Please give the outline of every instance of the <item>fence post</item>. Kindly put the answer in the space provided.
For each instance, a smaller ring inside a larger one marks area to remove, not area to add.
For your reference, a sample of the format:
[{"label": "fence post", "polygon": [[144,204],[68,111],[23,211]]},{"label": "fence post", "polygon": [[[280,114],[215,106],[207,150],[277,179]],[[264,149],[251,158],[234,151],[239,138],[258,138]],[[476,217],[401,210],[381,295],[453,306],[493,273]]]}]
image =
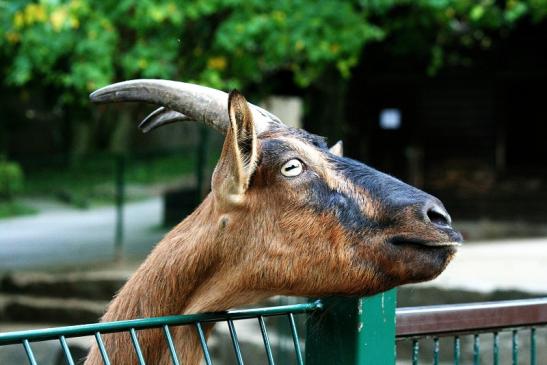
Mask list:
[{"label": "fence post", "polygon": [[359,298],[343,298],[337,297],[322,299],[324,306],[323,310],[312,314],[309,318],[307,324],[306,349],[306,365],[313,365],[395,365],[396,356],[395,339],[395,328],[396,288],[371,297]]},{"label": "fence post", "polygon": [[116,205],[116,216],[115,237],[114,248],[116,261],[120,261],[122,258],[122,251],[124,224],[124,214],[125,190],[125,156],[121,155],[117,155],[115,158],[115,169],[116,191],[115,195]]}]

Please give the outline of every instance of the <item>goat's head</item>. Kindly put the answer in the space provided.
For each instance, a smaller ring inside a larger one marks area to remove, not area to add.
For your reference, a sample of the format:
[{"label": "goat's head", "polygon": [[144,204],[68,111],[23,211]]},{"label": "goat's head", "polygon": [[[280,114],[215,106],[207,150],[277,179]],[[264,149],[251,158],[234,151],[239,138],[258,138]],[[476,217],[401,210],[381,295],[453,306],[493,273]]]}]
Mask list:
[{"label": "goat's head", "polygon": [[438,199],[359,162],[342,156],[340,144],[329,149],[322,138],[299,129],[289,128],[268,112],[247,102],[239,93],[233,92],[228,96],[223,92],[195,85],[163,80],[133,80],[112,85],[97,91],[90,96],[94,102],[145,101],[163,105],[139,125],[145,131],[176,121],[189,120],[203,121],[226,134],[222,153],[212,178],[213,222],[217,236],[223,236],[231,245],[232,257],[238,257],[237,264],[247,287],[257,292],[300,295],[370,294],[402,284],[432,279],[442,271],[453,256],[462,238],[451,226],[451,219]]}]

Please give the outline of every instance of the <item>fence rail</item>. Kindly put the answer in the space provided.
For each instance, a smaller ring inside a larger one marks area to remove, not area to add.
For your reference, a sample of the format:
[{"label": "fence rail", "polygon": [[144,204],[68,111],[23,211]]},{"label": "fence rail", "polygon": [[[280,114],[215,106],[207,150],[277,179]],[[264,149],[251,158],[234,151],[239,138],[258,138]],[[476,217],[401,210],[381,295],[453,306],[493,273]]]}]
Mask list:
[{"label": "fence rail", "polygon": [[528,337],[529,347],[527,354],[529,364],[534,365],[538,364],[537,345],[537,329],[547,325],[547,298],[536,299],[452,305],[402,308],[397,310],[397,322],[396,337],[399,342],[406,341],[412,341],[411,360],[413,365],[418,365],[420,361],[421,346],[428,341],[433,341],[433,364],[439,364],[441,356],[440,338],[453,337],[452,344],[452,358],[455,365],[461,364],[462,356],[462,337],[472,335],[472,349],[471,360],[473,364],[480,364],[481,358],[485,356],[481,350],[481,334],[489,336],[492,345],[491,354],[492,364],[497,365],[501,362],[501,349],[500,336],[502,332],[510,333],[511,338],[510,349],[511,364],[516,365],[523,359],[521,342],[524,336]]},{"label": "fence rail", "polygon": [[[0,334],[0,345],[19,344],[24,349],[30,364],[37,364],[31,346],[36,341],[57,340],[68,364],[74,364],[67,341],[69,337],[94,336],[106,365],[110,363],[100,335],[113,332],[129,332],[140,364],[144,364],[138,341],[137,331],[149,328],[162,328],[174,365],[179,364],[174,344],[169,331],[171,326],[193,325],[199,336],[205,362],[210,365],[212,362],[202,324],[214,322],[227,322],[237,364],[243,365],[243,358],[234,324],[235,320],[256,319],[259,324],[264,346],[266,363],[273,365],[274,360],[264,318],[278,316],[288,322],[293,343],[294,359],[298,365],[308,364],[387,365],[396,363],[395,355],[401,345],[410,344],[410,362],[414,365],[419,364],[425,348],[431,345],[433,364],[439,364],[442,358],[456,364],[464,363],[481,364],[481,340],[485,335],[492,344],[491,354],[492,364],[497,365],[503,360],[500,354],[504,344],[500,339],[501,332],[511,337],[505,348],[510,348],[511,363],[517,365],[524,357],[523,341],[526,337],[528,364],[535,365],[542,362],[537,353],[537,330],[547,330],[547,298],[497,302],[403,308],[395,309],[396,291],[392,290],[369,298],[330,298],[313,301],[309,303],[223,312],[181,315],[25,331]],[[308,314],[305,352],[301,347],[295,319],[295,314]],[[446,344],[446,338],[452,337],[452,352],[441,354],[441,338]],[[472,351],[465,360],[463,355],[464,344],[463,339],[471,339]],[[405,354],[398,353],[400,361]]]},{"label": "fence rail", "polygon": [[75,363],[67,343],[66,339],[75,337],[94,336],[105,364],[109,365],[110,361],[102,339],[102,334],[117,332],[129,332],[140,365],[145,364],[137,337],[137,331],[152,328],[162,328],[170,353],[173,365],[179,365],[178,357],[175,351],[175,346],[169,330],[169,326],[193,325],[198,333],[206,365],[212,365],[211,357],[203,329],[202,324],[214,322],[227,322],[230,329],[230,335],[238,365],[243,365],[243,361],[235,327],[232,321],[256,318],[259,322],[269,365],[274,365],[271,347],[264,319],[265,317],[280,316],[287,316],[291,331],[297,363],[303,365],[303,357],[300,347],[300,341],[294,318],[295,314],[307,313],[319,310],[323,307],[320,301],[309,303],[253,309],[236,310],[226,312],[168,316],[160,317],[81,325],[60,327],[55,328],[13,332],[0,334],[0,346],[6,345],[21,344],[31,365],[38,365],[30,344],[37,341],[58,340],[68,365]]},{"label": "fence rail", "polygon": [[461,334],[483,332],[491,332],[497,329],[547,325],[547,298],[507,301],[435,306],[398,308],[396,312],[397,318],[397,325],[396,334],[398,338],[428,336],[448,336],[456,334]]}]

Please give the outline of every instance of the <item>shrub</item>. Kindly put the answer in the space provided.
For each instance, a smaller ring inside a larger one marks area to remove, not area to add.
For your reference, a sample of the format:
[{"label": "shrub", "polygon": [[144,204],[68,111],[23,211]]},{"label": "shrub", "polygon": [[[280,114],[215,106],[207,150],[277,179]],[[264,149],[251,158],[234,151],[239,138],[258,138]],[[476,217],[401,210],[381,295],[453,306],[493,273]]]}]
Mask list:
[{"label": "shrub", "polygon": [[4,158],[0,157],[0,200],[10,200],[18,193],[22,191],[23,187],[23,182],[24,178],[22,169],[21,169],[20,165],[15,162],[8,161]]}]

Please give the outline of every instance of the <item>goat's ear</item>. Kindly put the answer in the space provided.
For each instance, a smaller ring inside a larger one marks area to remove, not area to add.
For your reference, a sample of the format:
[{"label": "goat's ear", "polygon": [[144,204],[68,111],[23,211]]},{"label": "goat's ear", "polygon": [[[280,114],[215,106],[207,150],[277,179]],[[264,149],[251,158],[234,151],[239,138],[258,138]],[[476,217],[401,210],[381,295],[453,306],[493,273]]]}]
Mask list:
[{"label": "goat's ear", "polygon": [[340,157],[343,157],[343,142],[340,140],[328,149],[333,154]]},{"label": "goat's ear", "polygon": [[229,123],[220,159],[214,171],[212,182],[212,188],[216,198],[225,203],[232,204],[236,204],[242,201],[244,194],[248,187],[250,179],[255,170],[257,161],[257,140],[252,113],[245,98],[236,90],[229,93],[228,103]]}]

